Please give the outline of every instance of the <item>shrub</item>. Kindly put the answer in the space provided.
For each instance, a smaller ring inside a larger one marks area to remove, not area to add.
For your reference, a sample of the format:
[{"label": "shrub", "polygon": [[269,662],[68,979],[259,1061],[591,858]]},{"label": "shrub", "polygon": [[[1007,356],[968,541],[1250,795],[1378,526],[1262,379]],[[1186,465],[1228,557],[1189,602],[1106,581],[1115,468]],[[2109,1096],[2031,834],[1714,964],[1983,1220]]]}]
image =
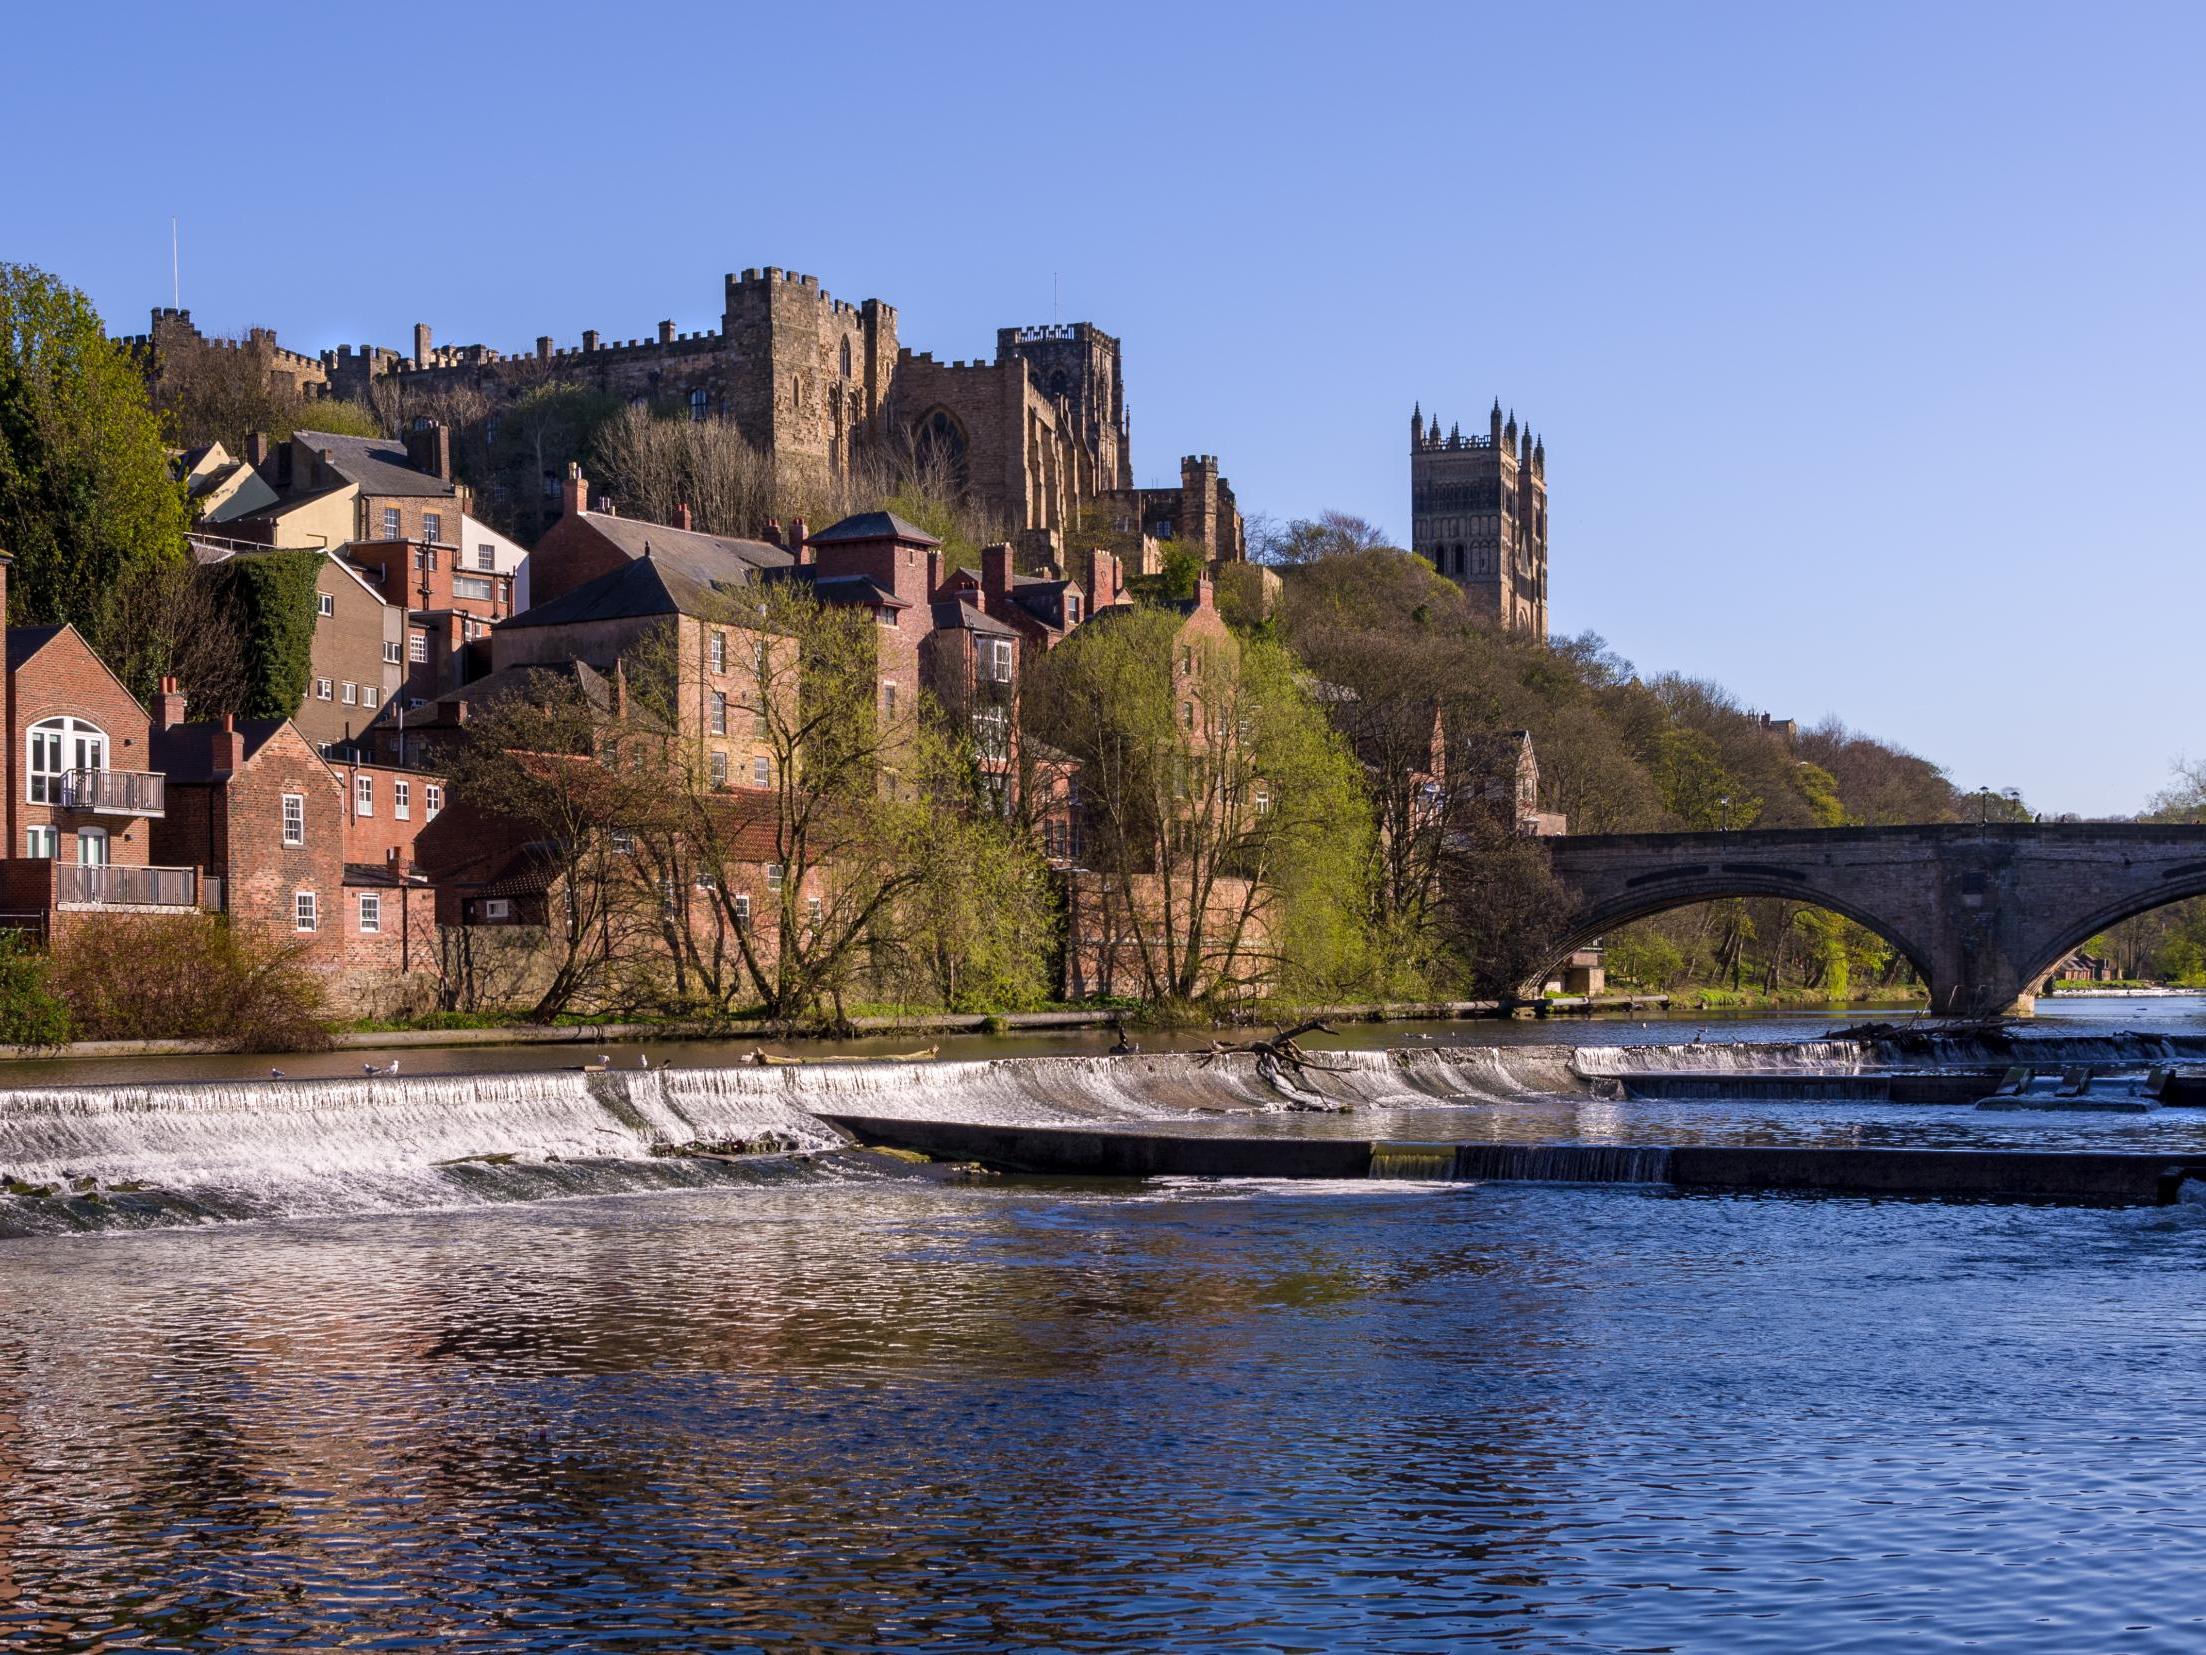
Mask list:
[{"label": "shrub", "polygon": [[215,915],[127,916],[82,928],[55,948],[51,969],[51,985],[67,1006],[76,1039],[186,1038],[218,1041],[234,1051],[290,1051],[322,1048],[329,1042],[324,990],[296,947],[241,936]]},{"label": "shrub", "polygon": [[0,931],[0,1043],[38,1050],[57,1048],[71,1037],[70,1011],[49,984],[49,960],[16,931]]}]

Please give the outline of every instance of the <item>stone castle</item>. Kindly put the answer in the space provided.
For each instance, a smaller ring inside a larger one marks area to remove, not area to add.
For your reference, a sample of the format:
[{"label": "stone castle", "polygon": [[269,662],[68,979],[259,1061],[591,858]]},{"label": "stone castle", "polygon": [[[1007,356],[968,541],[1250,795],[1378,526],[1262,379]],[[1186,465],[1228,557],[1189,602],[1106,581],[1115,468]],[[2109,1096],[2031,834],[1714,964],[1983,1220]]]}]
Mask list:
[{"label": "stone castle", "polygon": [[1548,631],[1548,525],[1543,443],[1511,413],[1505,418],[1497,399],[1486,436],[1464,436],[1456,426],[1444,433],[1437,416],[1428,424],[1419,405],[1411,420],[1412,549],[1464,589],[1477,609],[1506,629],[1524,631],[1544,640]]},{"label": "stone castle", "polygon": [[[1012,531],[1041,542],[1106,531],[1200,544],[1211,561],[1239,561],[1246,553],[1243,519],[1213,456],[1183,458],[1177,487],[1134,488],[1119,339],[1086,322],[998,330],[994,360],[943,361],[900,345],[897,309],[875,298],[853,303],[833,298],[815,277],[770,267],[725,276],[719,328],[683,333],[664,320],[649,338],[609,340],[586,330],[575,348],[538,336],[531,352],[506,354],[482,345],[437,346],[427,325],[415,326],[411,352],[347,344],[313,358],[276,348],[272,337],[255,336],[301,391],[366,403],[381,385],[426,392],[465,387],[499,402],[545,382],[577,384],[698,420],[726,418],[780,468],[840,478],[871,456],[941,477]],[[185,310],[155,310],[150,333],[127,341],[156,373],[163,345],[201,339]]]}]

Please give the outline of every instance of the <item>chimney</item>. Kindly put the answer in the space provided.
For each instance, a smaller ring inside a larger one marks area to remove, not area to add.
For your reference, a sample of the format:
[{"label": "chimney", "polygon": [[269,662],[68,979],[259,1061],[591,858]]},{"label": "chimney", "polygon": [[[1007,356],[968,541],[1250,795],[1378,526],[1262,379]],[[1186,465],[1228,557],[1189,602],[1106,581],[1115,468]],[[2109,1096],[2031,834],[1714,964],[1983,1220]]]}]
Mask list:
[{"label": "chimney", "polygon": [[588,483],[577,462],[569,462],[563,490],[564,513],[569,516],[578,515],[588,509]]},{"label": "chimney", "polygon": [[675,339],[675,323],[670,320],[662,320],[658,325],[658,341],[661,345],[672,344]]},{"label": "chimney", "polygon": [[691,507],[686,501],[676,506],[674,526],[686,531],[693,530],[693,516]]},{"label": "chimney", "polygon": [[218,774],[232,774],[242,767],[244,757],[242,736],[237,732],[235,714],[225,714],[220,725],[211,735],[212,768]]},{"label": "chimney", "polygon": [[1196,590],[1195,603],[1197,610],[1205,610],[1214,608],[1214,590],[1213,581],[1206,575],[1198,579]]},{"label": "chimney", "polygon": [[174,674],[161,677],[158,695],[155,701],[154,728],[163,732],[186,722],[187,701]]},{"label": "chimney", "polygon": [[404,441],[410,464],[416,469],[434,476],[445,482],[452,481],[450,429],[440,421],[420,420],[406,433]]},{"label": "chimney", "polygon": [[1013,549],[1009,543],[998,543],[983,548],[981,555],[982,589],[985,597],[991,600],[1008,598],[1011,586]]},{"label": "chimney", "polygon": [[768,517],[762,532],[766,543],[786,549],[783,525],[778,517]]},{"label": "chimney", "polygon": [[929,601],[933,600],[940,585],[941,550],[938,546],[927,551],[927,570],[926,595]]},{"label": "chimney", "polygon": [[413,329],[413,363],[417,368],[426,366],[431,352],[431,330],[427,324],[416,323]]},{"label": "chimney", "polygon": [[266,433],[256,431],[248,435],[245,445],[245,461],[257,471],[266,464],[269,455],[270,439]]},{"label": "chimney", "polygon": [[788,548],[800,563],[811,561],[807,551],[808,527],[803,517],[795,517],[790,521],[789,529]]}]

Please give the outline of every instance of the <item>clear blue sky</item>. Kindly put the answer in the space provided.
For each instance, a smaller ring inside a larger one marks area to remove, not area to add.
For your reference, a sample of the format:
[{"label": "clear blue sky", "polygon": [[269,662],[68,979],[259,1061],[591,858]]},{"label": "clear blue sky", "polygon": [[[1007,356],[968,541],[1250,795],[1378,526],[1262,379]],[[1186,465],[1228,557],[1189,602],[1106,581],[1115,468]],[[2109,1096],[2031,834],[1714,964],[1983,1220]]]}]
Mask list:
[{"label": "clear blue sky", "polygon": [[1138,481],[1165,478],[1182,452],[1217,452],[1247,509],[1288,516],[1345,508],[1405,536],[1410,404],[1473,424],[1498,393],[1548,439],[1556,627],[1598,631],[1640,666],[1716,677],[1752,705],[1811,721],[1829,712],[1945,763],[1959,785],[2019,786],[2043,810],[2131,811],[2206,743],[2196,692],[2206,498],[2201,185],[2206,11],[2196,6],[1884,5],[821,7],[641,4],[303,8],[231,18],[167,8],[37,8],[13,24],[9,182],[0,195],[0,251],[75,280],[127,332],[168,296],[168,217],[182,216],[183,300],[210,329],[272,324],[293,347],[406,342],[421,319],[446,343],[711,326],[724,271],[775,263],[899,306],[904,342],[947,358],[986,355],[1001,324],[1087,318],[1124,338]]}]

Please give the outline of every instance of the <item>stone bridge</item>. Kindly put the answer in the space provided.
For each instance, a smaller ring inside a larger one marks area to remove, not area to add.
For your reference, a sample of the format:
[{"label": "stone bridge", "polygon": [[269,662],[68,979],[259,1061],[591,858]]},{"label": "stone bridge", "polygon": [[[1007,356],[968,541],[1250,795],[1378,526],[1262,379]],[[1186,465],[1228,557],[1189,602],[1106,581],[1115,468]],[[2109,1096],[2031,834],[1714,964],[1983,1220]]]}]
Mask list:
[{"label": "stone bridge", "polygon": [[1569,916],[1557,956],[1623,924],[1685,905],[1731,897],[1777,897],[1833,910],[1878,934],[1909,959],[1928,984],[1933,1012],[1966,1017],[2029,1010],[2049,971],[2083,942],[2125,918],[2206,892],[2206,826],[2156,826],[2110,823],[1988,824],[1563,837],[1549,840],[1553,872],[1568,894]]}]

